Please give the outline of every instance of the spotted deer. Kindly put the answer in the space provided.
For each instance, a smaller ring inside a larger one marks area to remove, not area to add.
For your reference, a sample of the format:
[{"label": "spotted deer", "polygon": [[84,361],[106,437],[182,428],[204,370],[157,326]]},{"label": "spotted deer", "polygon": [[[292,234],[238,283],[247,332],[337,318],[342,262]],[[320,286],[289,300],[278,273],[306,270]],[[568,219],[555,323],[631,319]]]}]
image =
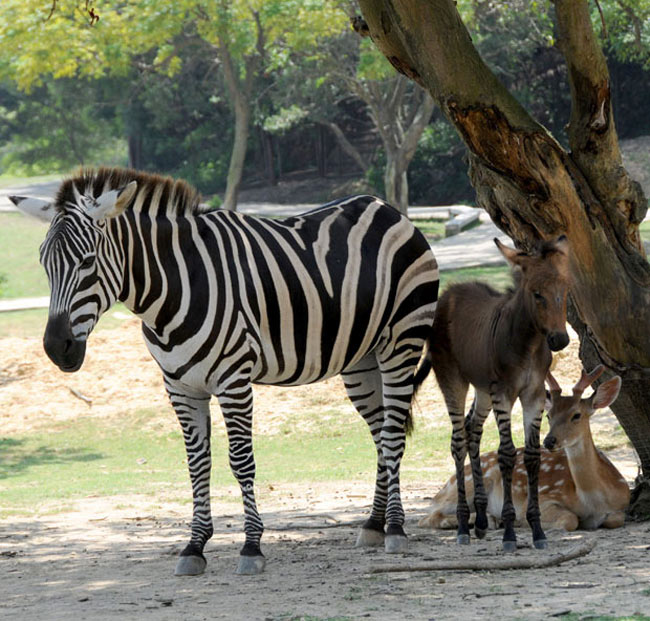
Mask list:
[{"label": "spotted deer", "polygon": [[[541,525],[538,503],[538,478],[540,459],[539,435],[545,396],[544,380],[552,360],[551,352],[564,348],[570,342],[566,330],[566,301],[569,282],[569,251],[567,238],[562,236],[555,240],[542,242],[529,253],[516,251],[494,240],[499,250],[512,266],[515,288],[502,294],[480,281],[451,285],[440,297],[424,358],[414,380],[417,388],[432,369],[443,394],[452,424],[451,450],[458,480],[457,490],[458,544],[469,544],[469,511],[466,499],[464,469],[465,456],[469,450],[475,492],[474,505],[476,510],[475,533],[480,538],[484,536],[488,525],[486,509],[488,501],[482,480],[480,460],[480,442],[484,421],[492,408],[495,414],[500,436],[498,462],[503,482],[502,520],[504,524],[503,547],[508,552],[516,549],[516,537],[514,529],[515,511],[512,499],[511,482],[516,453],[512,439],[510,421],[512,407],[518,398],[522,404],[526,439],[523,460],[527,473],[529,501],[527,515],[536,548],[546,548],[547,542]],[[475,387],[475,398],[467,418],[463,415],[469,383]]]},{"label": "spotted deer", "polygon": [[[606,456],[594,446],[590,426],[590,417],[598,409],[607,407],[618,397],[621,381],[618,375],[603,383],[589,398],[581,398],[582,392],[602,374],[604,368],[600,365],[589,374],[583,372],[580,380],[574,388],[572,396],[562,396],[560,386],[549,372],[547,379],[551,392],[551,401],[547,403],[550,426],[541,454],[539,485],[539,501],[542,525],[547,528],[559,528],[571,531],[578,529],[615,528],[623,525],[630,494],[627,482]],[[420,520],[419,526],[437,528],[457,528],[456,511],[457,488],[455,474],[434,498],[431,513]],[[480,455],[488,501],[488,520],[495,528],[499,522],[503,504],[502,481],[498,465],[498,455],[496,451]],[[524,449],[518,448],[513,475],[513,501],[516,513],[516,525],[522,525],[527,508],[526,474],[523,459]],[[473,504],[474,494],[470,465],[464,471],[468,503]]]}]

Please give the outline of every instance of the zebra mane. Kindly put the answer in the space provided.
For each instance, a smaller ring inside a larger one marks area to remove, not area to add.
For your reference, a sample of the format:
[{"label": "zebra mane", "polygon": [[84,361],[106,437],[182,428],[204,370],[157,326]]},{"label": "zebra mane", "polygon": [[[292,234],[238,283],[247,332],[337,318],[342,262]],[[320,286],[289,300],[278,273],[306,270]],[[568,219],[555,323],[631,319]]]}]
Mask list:
[{"label": "zebra mane", "polygon": [[154,191],[160,191],[159,212],[180,214],[196,214],[205,211],[200,205],[201,197],[200,193],[187,182],[169,177],[127,168],[113,167],[101,167],[97,169],[83,168],[74,176],[65,180],[61,185],[55,198],[55,207],[59,210],[64,210],[67,203],[77,203],[77,193],[95,198],[105,192],[122,188],[132,181],[136,181],[138,188],[137,195],[143,197],[142,206],[148,206]]}]

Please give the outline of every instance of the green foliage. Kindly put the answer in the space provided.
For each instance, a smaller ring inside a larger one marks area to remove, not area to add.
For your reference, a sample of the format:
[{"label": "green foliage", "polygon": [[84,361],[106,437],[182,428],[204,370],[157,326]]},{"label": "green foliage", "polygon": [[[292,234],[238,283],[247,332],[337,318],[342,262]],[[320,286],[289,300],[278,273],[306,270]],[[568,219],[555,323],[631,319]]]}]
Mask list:
[{"label": "green foliage", "polygon": [[73,167],[101,162],[105,164],[125,164],[125,142],[119,138],[120,130],[114,108],[100,102],[105,101],[106,94],[101,83],[66,79],[54,80],[49,79],[40,87],[36,88],[27,96],[18,93],[9,85],[0,88],[0,135],[7,141],[0,151],[0,168],[4,173],[33,175],[48,172],[67,172]]},{"label": "green foliage", "polygon": [[646,69],[650,69],[650,0],[600,0],[599,5],[602,12],[602,17],[597,5],[592,5],[592,20],[595,31],[599,33],[604,46],[607,52],[616,57],[619,61],[637,63],[644,65]]},{"label": "green foliage", "polygon": [[444,205],[458,203],[470,204],[474,199],[474,191],[467,176],[467,166],[462,157],[465,153],[465,147],[455,131],[447,121],[439,119],[428,126],[421,136],[416,153],[409,167],[408,174],[410,203],[414,205]]}]

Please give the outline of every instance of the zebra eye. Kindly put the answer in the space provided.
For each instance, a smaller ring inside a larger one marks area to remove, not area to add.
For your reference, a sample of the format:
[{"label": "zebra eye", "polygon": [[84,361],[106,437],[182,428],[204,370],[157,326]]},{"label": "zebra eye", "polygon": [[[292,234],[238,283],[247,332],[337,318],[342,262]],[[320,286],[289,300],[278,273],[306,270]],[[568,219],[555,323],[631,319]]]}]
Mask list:
[{"label": "zebra eye", "polygon": [[90,255],[81,260],[80,267],[82,269],[86,269],[92,266],[94,262],[94,256]]}]

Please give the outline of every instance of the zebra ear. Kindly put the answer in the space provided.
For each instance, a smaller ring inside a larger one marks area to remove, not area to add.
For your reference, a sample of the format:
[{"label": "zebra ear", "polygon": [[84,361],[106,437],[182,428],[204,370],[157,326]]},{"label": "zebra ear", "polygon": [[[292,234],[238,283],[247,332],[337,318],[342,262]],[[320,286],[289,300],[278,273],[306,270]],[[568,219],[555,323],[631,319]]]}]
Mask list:
[{"label": "zebra ear", "polygon": [[42,199],[18,196],[7,196],[17,208],[25,213],[41,220],[49,222],[54,218],[55,210],[51,202]]},{"label": "zebra ear", "polygon": [[95,204],[88,212],[94,220],[98,221],[117,216],[124,211],[137,191],[137,182],[134,180],[119,190],[111,190],[102,194],[95,200]]}]

